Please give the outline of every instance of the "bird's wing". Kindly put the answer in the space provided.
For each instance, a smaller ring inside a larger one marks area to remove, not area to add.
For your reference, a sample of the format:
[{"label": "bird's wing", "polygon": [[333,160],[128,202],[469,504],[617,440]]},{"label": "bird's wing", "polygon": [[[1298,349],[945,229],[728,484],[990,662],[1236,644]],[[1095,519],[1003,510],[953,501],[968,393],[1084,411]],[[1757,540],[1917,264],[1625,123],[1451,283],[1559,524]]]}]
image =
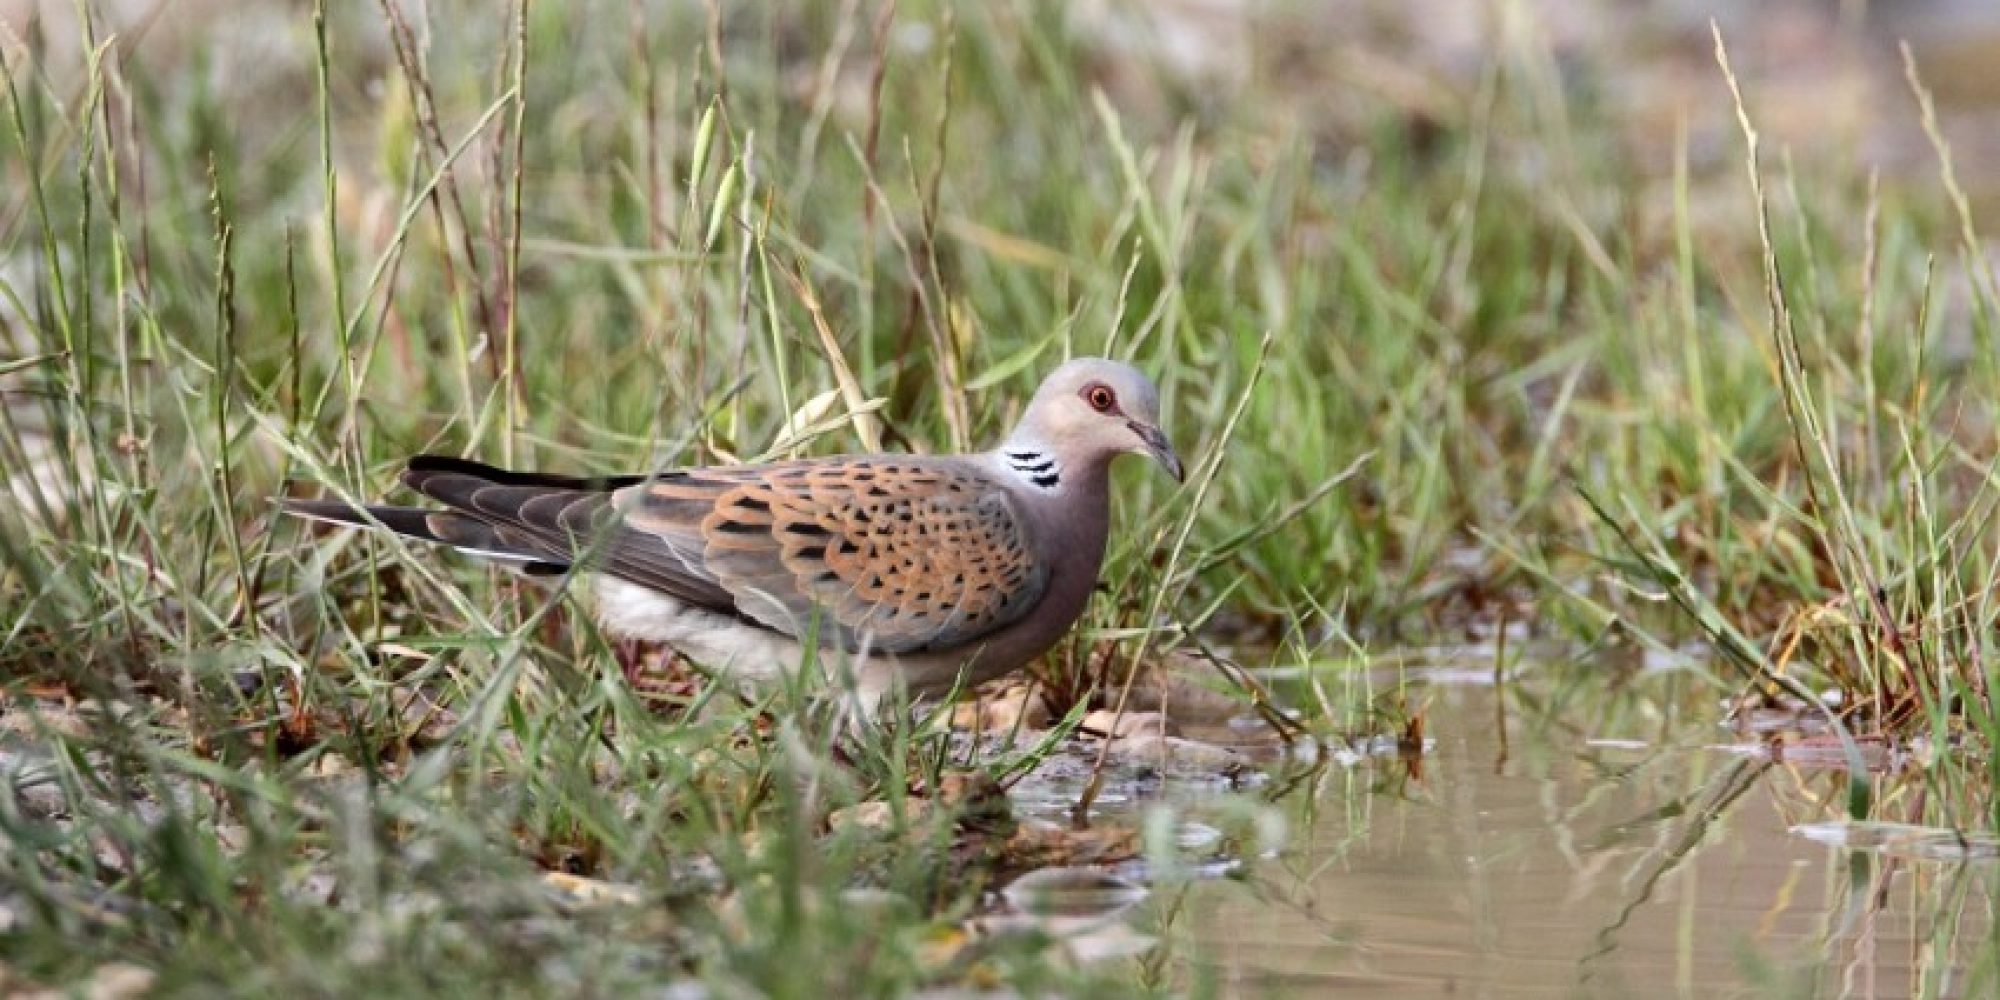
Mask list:
[{"label": "bird's wing", "polygon": [[1039,601],[1049,579],[1048,561],[1037,553],[1028,523],[1005,488],[976,469],[957,463],[916,458],[848,457],[748,467],[689,470],[626,486],[612,495],[623,520],[612,544],[612,572],[627,545],[672,553],[690,580],[725,591],[737,612],[781,633],[803,638],[816,629],[820,645],[898,653],[965,646],[1025,615]]},{"label": "bird's wing", "polygon": [[735,597],[704,569],[699,545],[677,543],[667,536],[634,530],[621,524],[613,500],[618,490],[647,480],[640,475],[596,480],[507,471],[467,460],[438,456],[420,456],[412,460],[402,477],[406,485],[451,509],[426,515],[427,537],[518,557],[531,556],[559,570],[581,560],[596,570],[673,597],[690,606],[736,616]]}]

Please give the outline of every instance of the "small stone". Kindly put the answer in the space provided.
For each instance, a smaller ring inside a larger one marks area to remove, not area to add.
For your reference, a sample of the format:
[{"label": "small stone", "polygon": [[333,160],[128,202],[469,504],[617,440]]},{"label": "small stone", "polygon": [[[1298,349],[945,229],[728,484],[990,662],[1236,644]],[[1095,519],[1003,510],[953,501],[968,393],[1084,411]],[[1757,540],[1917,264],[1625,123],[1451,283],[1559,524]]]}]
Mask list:
[{"label": "small stone", "polygon": [[1092,965],[1118,959],[1134,958],[1151,951],[1159,945],[1158,938],[1135,930],[1123,922],[1112,922],[1096,928],[1062,938],[1063,945],[1080,965]]},{"label": "small stone", "polygon": [[[837,810],[828,817],[829,826],[835,830],[857,830],[880,834],[891,834],[896,828],[895,811],[888,801],[874,800]],[[905,821],[914,821],[929,811],[930,800],[912,797],[904,802]]]},{"label": "small stone", "polygon": [[1248,766],[1248,761],[1240,754],[1227,748],[1199,741],[1164,735],[1145,734],[1118,741],[1115,748],[1123,754],[1140,759],[1166,759],[1178,765],[1220,771],[1234,771]]},{"label": "small stone", "polygon": [[1013,830],[1014,824],[1012,805],[1004,787],[985,771],[953,771],[942,774],[934,799],[937,805],[954,810],[957,815],[957,825],[961,830],[1005,835]]},{"label": "small stone", "polygon": [[636,906],[644,903],[644,896],[636,887],[577,875],[560,871],[546,871],[540,876],[556,905],[567,911],[573,912],[595,907],[614,906]]},{"label": "small stone", "polygon": [[79,707],[65,700],[45,698],[24,698],[0,711],[0,732],[41,740],[53,736],[75,738],[89,737],[93,730],[91,723],[81,717]]},{"label": "small stone", "polygon": [[1000,854],[1012,865],[1024,868],[1057,867],[1112,864],[1138,857],[1143,849],[1137,829],[1102,823],[1080,830],[1043,821],[1021,822],[1006,843]]},{"label": "small stone", "polygon": [[317,757],[307,769],[307,776],[322,779],[336,779],[351,773],[355,770],[345,757],[335,752],[326,752]]},{"label": "small stone", "polygon": [[937,789],[932,797],[940,804],[955,808],[980,805],[995,799],[1005,800],[1005,790],[991,775],[983,771],[947,771],[940,776]]},{"label": "small stone", "polygon": [[250,844],[253,838],[248,828],[242,824],[226,822],[216,824],[214,830],[217,846],[226,854],[230,856],[240,855]]},{"label": "small stone", "polygon": [[1176,730],[1164,714],[1157,712],[1126,712],[1121,715],[1114,710],[1104,709],[1091,712],[1082,720],[1081,729],[1090,733],[1119,740],[1132,740],[1144,738],[1161,738],[1171,734]]},{"label": "small stone", "polygon": [[153,970],[133,964],[119,962],[100,967],[91,984],[89,995],[93,1000],[121,1000],[142,995],[150,991],[156,979],[156,974]]},{"label": "small stone", "polygon": [[[936,789],[906,797],[901,804],[905,825],[914,825],[930,817],[939,810],[948,810],[953,814],[956,825],[960,831],[1006,833],[1013,829],[1011,801],[997,781],[983,771],[953,772],[942,775]],[[836,830],[859,830],[882,834],[893,833],[897,828],[895,811],[887,800],[872,800],[834,811],[828,818],[828,825]]]},{"label": "small stone", "polygon": [[68,797],[54,775],[53,764],[45,759],[0,749],[0,783],[12,788],[17,806],[28,816],[39,819],[64,816],[70,811]]},{"label": "small stone", "polygon": [[989,696],[982,696],[954,705],[951,725],[956,729],[978,732],[1038,731],[1047,728],[1053,716],[1036,684],[1013,684],[1000,689]]},{"label": "small stone", "polygon": [[116,699],[85,699],[77,704],[76,709],[78,715],[88,721],[102,720],[112,722],[121,722],[132,716],[136,709],[127,702]]}]

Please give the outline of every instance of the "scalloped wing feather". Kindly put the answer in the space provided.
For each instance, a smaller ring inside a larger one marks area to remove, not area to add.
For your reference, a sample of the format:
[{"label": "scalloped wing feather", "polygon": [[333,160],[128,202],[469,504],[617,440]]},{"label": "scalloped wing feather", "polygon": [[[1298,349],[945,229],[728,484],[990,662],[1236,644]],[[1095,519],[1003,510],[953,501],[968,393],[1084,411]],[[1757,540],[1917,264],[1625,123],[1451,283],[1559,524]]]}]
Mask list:
[{"label": "scalloped wing feather", "polygon": [[972,643],[1028,613],[1047,587],[1048,565],[1036,556],[1028,524],[1005,489],[973,467],[922,459],[846,458],[795,462],[747,469],[702,469],[624,488],[615,495],[627,531],[652,536],[674,552],[698,548],[701,574],[731,596],[737,611],[781,633],[845,649],[902,653],[947,649]]}]

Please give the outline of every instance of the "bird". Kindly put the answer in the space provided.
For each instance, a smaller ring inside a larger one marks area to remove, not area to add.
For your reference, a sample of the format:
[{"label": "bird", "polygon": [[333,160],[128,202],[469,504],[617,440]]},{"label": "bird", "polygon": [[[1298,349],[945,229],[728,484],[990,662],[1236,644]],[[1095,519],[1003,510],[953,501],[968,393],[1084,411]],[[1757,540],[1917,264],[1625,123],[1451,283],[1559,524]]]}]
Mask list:
[{"label": "bird", "polygon": [[400,481],[438,506],[355,505],[327,499],[282,499],[287,514],[339,525],[380,529],[499,562],[531,577],[577,577],[607,635],[657,641],[718,676],[754,683],[776,681],[811,663],[842,678],[857,715],[871,715],[900,687],[912,701],[970,687],[1022,668],[1060,641],[1086,609],[1106,555],[1110,516],[1109,467],[1123,453],[1148,455],[1179,483],[1184,465],[1163,430],[1154,381],[1129,363],[1076,357],[1047,374],[1008,436],[993,450],[959,455],[857,454],[591,478],[504,470],[455,456],[421,455],[408,460]]}]

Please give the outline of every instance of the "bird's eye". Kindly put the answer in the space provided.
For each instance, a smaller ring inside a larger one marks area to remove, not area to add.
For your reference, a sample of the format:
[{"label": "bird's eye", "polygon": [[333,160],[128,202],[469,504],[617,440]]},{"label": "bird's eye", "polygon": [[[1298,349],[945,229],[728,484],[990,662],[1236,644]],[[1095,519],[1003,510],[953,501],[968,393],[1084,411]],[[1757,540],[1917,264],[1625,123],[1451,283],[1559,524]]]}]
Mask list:
[{"label": "bird's eye", "polygon": [[1086,402],[1096,411],[1102,413],[1111,413],[1118,403],[1115,394],[1111,388],[1101,383],[1093,383],[1086,387],[1083,393]]}]

